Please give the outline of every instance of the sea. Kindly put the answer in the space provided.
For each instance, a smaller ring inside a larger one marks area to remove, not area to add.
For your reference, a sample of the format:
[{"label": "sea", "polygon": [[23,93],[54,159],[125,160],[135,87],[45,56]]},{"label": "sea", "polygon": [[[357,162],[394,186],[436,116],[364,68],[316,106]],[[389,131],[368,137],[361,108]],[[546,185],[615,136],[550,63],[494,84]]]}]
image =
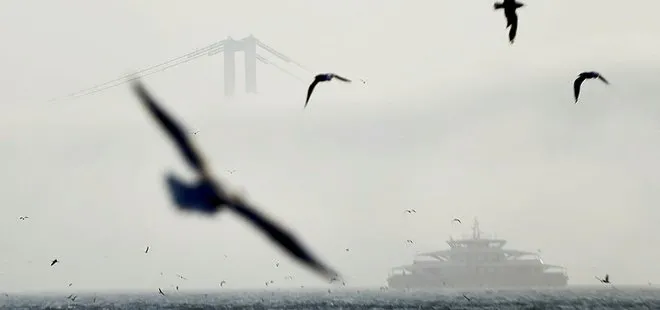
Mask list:
[{"label": "sea", "polygon": [[109,295],[95,294],[79,295],[73,300],[67,299],[68,294],[43,296],[29,295],[5,295],[1,297],[0,309],[241,309],[499,309],[660,309],[660,290],[649,287],[602,287],[598,288],[578,288],[538,290],[478,290],[408,291],[356,290],[347,289],[326,291],[244,291],[204,293],[191,293],[179,292],[160,296],[157,291],[152,294],[117,294]]}]

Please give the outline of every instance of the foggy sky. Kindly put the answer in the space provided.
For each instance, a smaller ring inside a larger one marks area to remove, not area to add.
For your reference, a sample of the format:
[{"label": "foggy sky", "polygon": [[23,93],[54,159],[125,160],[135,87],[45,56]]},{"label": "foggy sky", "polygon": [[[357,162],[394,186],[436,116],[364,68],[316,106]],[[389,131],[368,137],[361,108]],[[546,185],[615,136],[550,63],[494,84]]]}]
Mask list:
[{"label": "foggy sky", "polygon": [[[242,1],[52,1],[0,1],[0,33],[4,41],[0,54],[0,158],[2,165],[0,205],[0,291],[103,290],[154,290],[177,284],[186,289],[214,289],[224,279],[230,288],[263,287],[264,281],[273,279],[278,287],[325,286],[313,273],[295,264],[236,216],[226,212],[212,219],[175,212],[164,190],[162,174],[167,170],[191,177],[169,141],[158,131],[125,85],[74,100],[50,100],[186,53],[232,36],[235,40],[251,34],[316,72],[335,72],[354,79],[367,79],[368,85],[332,83],[318,86],[306,110],[302,110],[307,85],[259,63],[259,96],[243,95],[242,57],[237,57],[237,96],[229,101],[222,93],[222,56],[204,57],[144,79],[150,90],[191,129],[218,175],[294,231],[326,262],[340,271],[350,286],[382,286],[391,267],[411,263],[415,253],[444,249],[446,238],[468,233],[473,217],[479,217],[482,230],[508,240],[507,248],[543,252],[544,262],[567,267],[571,284],[594,284],[593,276],[608,273],[617,284],[660,282],[657,221],[660,145],[660,22],[654,15],[660,8],[658,1],[638,0],[628,7],[614,1],[582,0],[527,1],[519,13],[519,32],[513,47],[508,42],[505,17],[488,2],[418,0]],[[585,81],[579,106],[573,104],[572,81],[580,71],[599,70],[612,84]],[[416,216],[404,216],[405,208],[416,208]],[[453,217],[463,218],[463,226],[450,223]],[[309,81],[311,74],[289,68]],[[62,262],[51,269],[49,262],[56,257]],[[191,279],[178,282],[176,272]]]}]

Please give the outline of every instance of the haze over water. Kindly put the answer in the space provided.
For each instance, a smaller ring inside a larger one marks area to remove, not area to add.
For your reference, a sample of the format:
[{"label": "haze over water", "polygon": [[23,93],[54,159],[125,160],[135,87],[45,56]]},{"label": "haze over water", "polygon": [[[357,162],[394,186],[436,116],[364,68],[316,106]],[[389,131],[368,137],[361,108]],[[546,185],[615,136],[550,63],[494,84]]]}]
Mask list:
[{"label": "haze over water", "polygon": [[[144,83],[192,130],[201,131],[194,137],[219,176],[247,194],[260,208],[290,228],[326,262],[341,272],[349,288],[383,286],[391,267],[411,263],[415,253],[443,249],[449,235],[469,234],[472,217],[478,217],[483,231],[508,240],[507,248],[541,252],[544,262],[567,267],[570,285],[596,285],[594,277],[609,273],[615,285],[643,285],[660,282],[657,218],[660,143],[660,89],[660,23],[654,15],[660,8],[658,1],[639,0],[627,7],[615,2],[588,0],[523,1],[515,45],[508,44],[504,17],[487,2],[365,0],[361,1],[170,1],[17,1],[0,2],[1,65],[0,80],[0,187],[0,291],[11,294],[53,292],[61,295],[140,291],[157,293],[157,289],[222,292],[219,282],[225,280],[229,289],[261,289],[269,279],[277,281],[271,289],[334,288],[288,258],[237,217],[227,213],[212,219],[175,212],[164,189],[161,175],[167,170],[190,176],[170,144],[150,121],[125,85],[74,100],[47,101],[178,56],[231,36],[237,40],[251,34],[315,72],[335,72],[366,83],[320,85],[303,112],[307,84],[293,79],[270,66],[258,64],[258,96],[243,94],[243,56],[237,56],[237,97],[230,99],[223,97],[223,55],[204,57],[145,78]],[[584,82],[578,105],[573,104],[572,81],[580,71],[599,70],[612,85]],[[286,66],[309,82],[313,75]],[[463,226],[450,223],[453,217],[465,219]],[[406,208],[416,208],[415,216],[402,213]],[[48,266],[55,257],[62,261],[54,267]]]}]

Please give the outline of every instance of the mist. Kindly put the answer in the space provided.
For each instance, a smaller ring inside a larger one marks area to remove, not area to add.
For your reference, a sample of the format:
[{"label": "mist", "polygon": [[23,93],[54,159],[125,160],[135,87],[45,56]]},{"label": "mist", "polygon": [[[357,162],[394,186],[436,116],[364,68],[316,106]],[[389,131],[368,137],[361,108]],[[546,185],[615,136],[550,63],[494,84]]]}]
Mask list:
[{"label": "mist", "polygon": [[[303,109],[307,85],[269,66],[258,64],[259,95],[243,94],[242,58],[237,57],[237,96],[230,98],[223,96],[223,56],[204,57],[145,78],[144,83],[191,131],[218,176],[298,235],[322,260],[341,272],[348,286],[383,286],[391,267],[411,263],[415,253],[446,249],[445,239],[469,233],[473,217],[478,217],[483,231],[508,240],[507,248],[531,251],[541,249],[544,262],[567,267],[569,285],[594,284],[593,276],[608,273],[618,284],[645,284],[659,279],[657,217],[660,145],[660,89],[660,22],[651,14],[660,8],[658,1],[640,0],[630,7],[593,0],[528,3],[520,12],[518,36],[513,47],[507,41],[504,17],[488,3],[444,1],[258,1],[115,1],[104,3],[66,0],[49,2],[3,1],[0,6],[0,31],[7,47],[0,51],[2,66],[0,112],[1,207],[0,244],[3,250],[0,284],[2,291],[59,291],[71,282],[76,290],[153,290],[178,283],[188,289],[216,289],[223,279],[229,288],[262,288],[265,281],[274,280],[276,287],[327,286],[325,282],[290,259],[239,218],[227,212],[211,218],[176,212],[165,191],[163,175],[166,171],[192,177],[171,144],[146,115],[126,85],[72,100],[47,101],[183,54],[231,36],[238,39],[251,34],[316,72],[335,72],[356,80],[353,84],[327,83],[318,86],[307,108]],[[573,104],[572,83],[579,71],[599,70],[612,84],[588,81],[583,84],[579,104]],[[463,225],[451,224],[454,216],[463,219]],[[410,207],[418,211],[412,216],[402,212]],[[311,74],[297,73],[311,82]],[[174,274],[190,279],[181,283]],[[57,257],[62,263],[48,266]]]}]

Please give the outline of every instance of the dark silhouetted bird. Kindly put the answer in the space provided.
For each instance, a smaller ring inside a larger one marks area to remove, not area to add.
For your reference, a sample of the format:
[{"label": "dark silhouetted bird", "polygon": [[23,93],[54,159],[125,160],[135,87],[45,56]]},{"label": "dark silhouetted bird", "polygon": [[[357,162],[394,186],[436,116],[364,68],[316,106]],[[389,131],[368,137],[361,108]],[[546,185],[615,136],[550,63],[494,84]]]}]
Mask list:
[{"label": "dark silhouetted bird", "polygon": [[173,141],[188,165],[196,171],[197,181],[191,185],[185,183],[172,173],[166,176],[166,181],[172,198],[180,210],[187,211],[194,211],[209,214],[215,214],[227,208],[233,211],[261,230],[270,240],[280,246],[300,262],[327,278],[331,278],[338,275],[335,271],[323,264],[306,249],[301,244],[293,235],[259,212],[241,197],[226,191],[225,187],[212,176],[200,152],[192,143],[180,124],[165,112],[137,79],[133,83],[133,89],[144,107]]},{"label": "dark silhouetted bird", "polygon": [[164,296],[165,296],[165,295],[161,288],[158,289],[159,293],[160,294]]},{"label": "dark silhouetted bird", "polygon": [[607,284],[611,283],[609,279],[609,275],[607,274],[606,274],[604,279],[601,279],[597,277],[594,277],[602,283],[606,283]]},{"label": "dark silhouetted bird", "polygon": [[587,79],[595,79],[595,78],[599,79],[605,83],[605,84],[609,84],[609,82],[601,75],[597,72],[592,71],[588,72],[584,72],[580,73],[574,82],[574,91],[575,103],[579,102],[578,101],[580,91],[582,83]]},{"label": "dark silhouetted bird", "polygon": [[348,79],[340,76],[333,73],[323,73],[325,74],[320,74],[316,75],[314,80],[309,86],[308,90],[307,97],[304,107],[306,107],[311,96],[317,84],[321,82],[325,82],[330,81],[333,79],[337,79],[344,82],[350,83],[352,81]]},{"label": "dark silhouetted bird", "polygon": [[54,259],[54,261],[53,259],[50,265],[50,266],[54,266],[55,264],[59,262],[58,259]]},{"label": "dark silhouetted bird", "polygon": [[148,245],[145,250],[145,254],[148,253],[148,252],[150,248]]},{"label": "dark silhouetted bird", "polygon": [[514,0],[504,0],[501,2],[496,2],[494,5],[494,10],[503,9],[507,22],[506,28],[510,27],[509,32],[509,40],[512,45],[517,34],[518,22],[518,17],[515,10],[525,5]]},{"label": "dark silhouetted bird", "polygon": [[456,218],[454,218],[453,221],[454,222],[462,223],[460,219]]}]

